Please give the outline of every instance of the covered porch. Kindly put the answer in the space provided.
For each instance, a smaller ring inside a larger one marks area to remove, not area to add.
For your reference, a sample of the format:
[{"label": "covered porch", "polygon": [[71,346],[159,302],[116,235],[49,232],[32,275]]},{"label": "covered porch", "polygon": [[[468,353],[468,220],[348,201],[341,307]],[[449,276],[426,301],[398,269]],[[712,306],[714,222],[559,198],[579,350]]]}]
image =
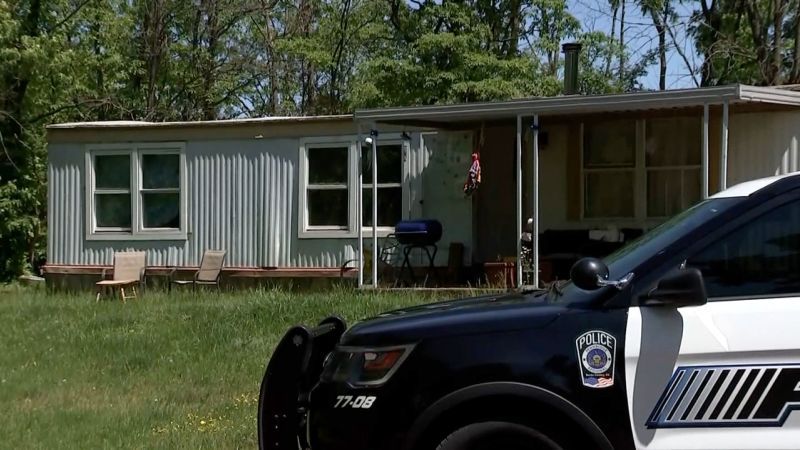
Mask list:
[{"label": "covered porch", "polygon": [[[800,105],[800,93],[790,89],[736,85],[698,89],[591,96],[569,96],[470,104],[360,110],[354,115],[359,132],[370,145],[374,161],[382,128],[436,131],[439,135],[470,133],[472,150],[480,153],[483,179],[479,189],[469,198],[471,238],[462,244],[468,247],[466,264],[495,274],[500,266],[504,282],[518,288],[543,287],[552,281],[566,279],[571,263],[583,256],[603,257],[675,214],[731,184],[753,178],[798,170],[796,131],[800,125],[795,109]],[[358,192],[371,197],[373,225],[378,211],[378,166],[373,164],[371,172],[361,173]],[[371,264],[365,278],[363,256],[359,261],[358,286],[384,287],[376,264]],[[379,260],[378,232],[358,234],[360,256],[369,246],[372,261]],[[366,200],[359,195],[359,206]]]}]

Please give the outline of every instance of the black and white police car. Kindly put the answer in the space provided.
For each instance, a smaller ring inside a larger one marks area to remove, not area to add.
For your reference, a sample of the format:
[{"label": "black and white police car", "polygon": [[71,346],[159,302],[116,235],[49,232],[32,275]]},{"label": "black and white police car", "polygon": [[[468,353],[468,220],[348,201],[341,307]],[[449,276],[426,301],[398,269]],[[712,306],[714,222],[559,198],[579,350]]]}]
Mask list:
[{"label": "black and white police car", "polygon": [[332,316],[313,328],[298,326],[289,330],[271,358],[261,388],[258,423],[260,448],[329,450],[582,449],[800,449],[800,380],[800,174],[750,181],[721,192],[673,218],[602,261],[584,258],[572,268],[572,281],[548,290],[445,302],[385,313],[347,329],[341,320]]}]

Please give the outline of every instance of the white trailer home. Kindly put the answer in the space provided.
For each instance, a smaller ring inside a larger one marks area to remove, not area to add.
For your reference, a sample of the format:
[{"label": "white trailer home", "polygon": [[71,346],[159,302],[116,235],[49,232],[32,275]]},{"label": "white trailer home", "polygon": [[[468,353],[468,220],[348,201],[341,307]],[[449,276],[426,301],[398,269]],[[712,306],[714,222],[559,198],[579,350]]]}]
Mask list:
[{"label": "white trailer home", "polygon": [[[471,104],[357,110],[354,116],[298,117],[169,123],[119,122],[61,124],[48,126],[48,246],[45,276],[52,282],[78,276],[91,280],[111,264],[114,251],[145,250],[149,274],[160,275],[172,267],[187,271],[197,266],[204,249],[226,249],[226,277],[349,277],[364,285],[372,284],[373,238],[381,248],[397,222],[409,219],[437,219],[444,229],[434,265],[451,268],[449,283],[481,280],[499,265],[512,268],[511,284],[538,283],[564,277],[571,262],[583,255],[603,255],[706,196],[740,181],[799,170],[800,94],[791,88],[736,86],[592,96],[577,95]],[[475,194],[466,198],[462,189],[473,151],[480,154],[483,181]],[[530,216],[533,246],[532,268],[519,261],[520,237]],[[393,272],[381,271],[385,284],[392,284]],[[365,141],[372,131],[376,155]],[[373,225],[373,195],[377,200],[377,222]],[[412,264],[426,265],[418,254]]]}]

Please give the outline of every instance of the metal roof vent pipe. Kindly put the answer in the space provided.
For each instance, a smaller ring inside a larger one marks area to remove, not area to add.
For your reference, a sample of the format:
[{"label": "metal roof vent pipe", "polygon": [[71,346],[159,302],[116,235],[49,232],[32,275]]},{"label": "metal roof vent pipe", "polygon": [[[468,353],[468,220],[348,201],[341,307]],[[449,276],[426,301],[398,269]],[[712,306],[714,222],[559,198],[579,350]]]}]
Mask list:
[{"label": "metal roof vent pipe", "polygon": [[583,46],[579,43],[564,43],[562,46],[562,50],[565,55],[564,84],[564,95],[573,95],[578,94],[578,76],[580,51]]}]

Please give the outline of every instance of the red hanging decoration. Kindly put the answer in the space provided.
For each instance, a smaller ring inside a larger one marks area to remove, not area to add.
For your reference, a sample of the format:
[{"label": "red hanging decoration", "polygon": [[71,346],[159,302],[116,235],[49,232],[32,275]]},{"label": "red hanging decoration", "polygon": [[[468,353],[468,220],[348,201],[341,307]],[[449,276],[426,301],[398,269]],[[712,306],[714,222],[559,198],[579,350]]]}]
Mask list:
[{"label": "red hanging decoration", "polygon": [[477,150],[472,153],[472,162],[468,172],[466,181],[463,190],[465,195],[468,196],[477,190],[481,182],[481,177],[480,154]]}]

